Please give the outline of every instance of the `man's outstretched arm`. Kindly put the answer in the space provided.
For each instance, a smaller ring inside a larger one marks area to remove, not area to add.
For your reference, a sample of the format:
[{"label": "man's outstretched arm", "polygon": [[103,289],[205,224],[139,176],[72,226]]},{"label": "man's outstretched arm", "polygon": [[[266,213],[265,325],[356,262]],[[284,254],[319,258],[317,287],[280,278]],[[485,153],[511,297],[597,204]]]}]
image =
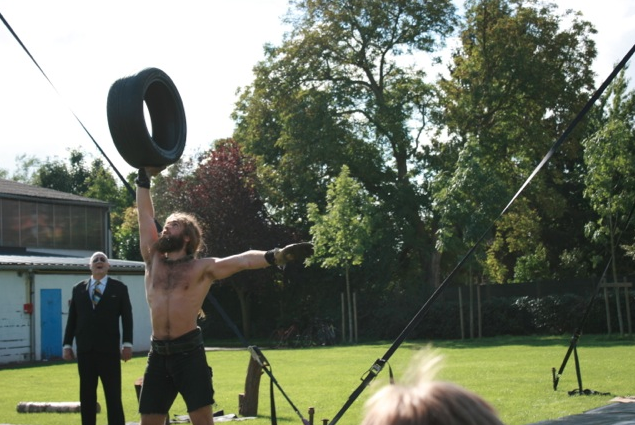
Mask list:
[{"label": "man's outstretched arm", "polygon": [[313,244],[306,242],[288,245],[282,249],[277,248],[267,251],[250,250],[242,253],[219,259],[211,259],[210,268],[213,275],[212,280],[218,280],[223,279],[243,270],[258,269],[273,266],[283,267],[289,262],[301,262],[313,254]]}]

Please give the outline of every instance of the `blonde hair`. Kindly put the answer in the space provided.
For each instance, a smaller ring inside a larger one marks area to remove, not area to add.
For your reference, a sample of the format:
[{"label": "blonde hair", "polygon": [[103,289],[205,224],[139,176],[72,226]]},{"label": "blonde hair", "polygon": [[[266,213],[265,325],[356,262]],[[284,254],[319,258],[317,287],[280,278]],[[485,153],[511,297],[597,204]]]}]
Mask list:
[{"label": "blonde hair", "polygon": [[408,377],[407,382],[384,386],[365,403],[366,413],[361,425],[503,425],[494,408],[478,395],[454,383],[432,380],[440,368],[442,357],[427,349],[415,355],[406,375]]}]

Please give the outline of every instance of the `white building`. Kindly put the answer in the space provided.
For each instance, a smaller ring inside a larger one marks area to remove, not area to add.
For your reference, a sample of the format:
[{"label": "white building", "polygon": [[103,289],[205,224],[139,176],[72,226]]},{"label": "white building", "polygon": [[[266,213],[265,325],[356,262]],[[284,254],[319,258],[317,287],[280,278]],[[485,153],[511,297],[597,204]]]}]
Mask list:
[{"label": "white building", "polygon": [[[33,257],[18,256],[0,256],[0,363],[56,359],[61,358],[63,333],[65,328],[73,285],[90,276],[89,257],[78,258]],[[143,263],[110,259],[111,266],[109,276],[123,281],[128,287],[133,309],[134,335],[134,351],[149,351],[151,330],[149,312],[145,297]]]},{"label": "white building", "polygon": [[[65,329],[72,289],[76,283],[90,277],[89,259],[94,251],[103,251],[111,257],[111,236],[108,203],[52,190],[0,179],[0,364],[4,363],[52,359],[61,358],[63,333]],[[133,308],[134,336],[134,352],[149,350],[151,330],[150,321],[143,280],[145,265],[141,262],[125,261],[112,259],[109,275],[124,282],[128,287]]]}]

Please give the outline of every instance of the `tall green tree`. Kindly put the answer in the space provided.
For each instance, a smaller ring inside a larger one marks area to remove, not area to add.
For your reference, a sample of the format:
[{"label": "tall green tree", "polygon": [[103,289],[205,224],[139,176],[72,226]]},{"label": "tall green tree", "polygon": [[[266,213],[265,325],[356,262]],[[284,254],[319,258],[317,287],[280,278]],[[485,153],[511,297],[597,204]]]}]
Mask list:
[{"label": "tall green tree", "polygon": [[[585,162],[587,169],[584,180],[585,184],[584,194],[597,214],[597,219],[589,222],[586,229],[589,238],[600,245],[609,246],[608,253],[612,259],[613,280],[617,281],[618,264],[622,264],[621,271],[629,271],[633,268],[625,264],[619,251],[618,240],[623,236],[628,224],[627,219],[635,199],[635,92],[628,90],[628,81],[622,71],[615,82],[610,85],[604,97],[605,101],[596,123],[597,131],[583,141]],[[631,243],[633,239],[623,238],[622,244]],[[632,231],[628,236],[632,238]]]},{"label": "tall green tree", "polygon": [[395,223],[389,227],[400,231],[393,239],[397,243],[386,249],[398,251],[395,261],[403,268],[422,270],[429,266],[431,248],[428,224],[425,219],[431,208],[425,172],[417,165],[434,100],[434,88],[425,82],[427,58],[440,47],[440,42],[453,30],[455,8],[451,0],[411,0],[313,1],[294,0],[287,21],[292,27],[280,46],[266,46],[264,60],[255,67],[256,81],[243,91],[234,114],[237,126],[234,138],[251,154],[256,156],[260,181],[265,187],[262,192],[274,213],[288,223],[300,223],[306,226],[306,207],[308,203],[324,204],[327,183],[335,179],[344,163],[350,168],[350,173],[386,207],[385,221]]},{"label": "tall green tree", "polygon": [[[456,258],[456,252],[474,244],[493,221],[586,102],[593,88],[592,62],[596,55],[595,45],[591,37],[596,32],[591,24],[570,10],[560,14],[555,5],[535,0],[467,0],[466,5],[466,20],[460,31],[460,44],[453,54],[448,76],[439,81],[445,108],[442,120],[450,137],[434,141],[434,150],[443,156],[434,185],[436,211],[440,219],[438,245],[449,262]],[[504,218],[493,229],[478,256],[481,260],[483,278],[500,282],[539,278],[557,273],[561,252],[583,240],[584,215],[574,212],[583,204],[581,178],[583,170],[581,138],[584,129],[579,127],[524,192],[525,201],[513,207],[516,219]],[[522,228],[519,223],[534,224]]]},{"label": "tall green tree", "polygon": [[364,255],[371,242],[373,213],[372,204],[372,199],[364,190],[360,183],[350,177],[350,172],[347,166],[343,166],[339,175],[329,186],[327,194],[327,205],[323,214],[317,205],[311,202],[308,206],[308,218],[313,224],[310,231],[313,238],[314,250],[314,255],[306,260],[310,264],[318,263],[325,268],[344,268],[345,276],[348,312],[349,342],[353,342],[353,314],[349,273],[351,267],[361,265],[364,260]]}]

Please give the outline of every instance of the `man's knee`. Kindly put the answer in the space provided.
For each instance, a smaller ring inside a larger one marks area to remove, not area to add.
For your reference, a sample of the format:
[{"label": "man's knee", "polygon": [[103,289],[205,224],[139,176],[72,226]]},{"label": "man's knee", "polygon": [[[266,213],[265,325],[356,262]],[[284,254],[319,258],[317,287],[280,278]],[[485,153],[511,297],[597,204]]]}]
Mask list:
[{"label": "man's knee", "polygon": [[141,414],[141,418],[140,425],[164,425],[170,422],[167,414]]},{"label": "man's knee", "polygon": [[211,404],[206,406],[202,407],[192,411],[188,412],[191,421],[193,425],[210,425],[214,424]]}]

